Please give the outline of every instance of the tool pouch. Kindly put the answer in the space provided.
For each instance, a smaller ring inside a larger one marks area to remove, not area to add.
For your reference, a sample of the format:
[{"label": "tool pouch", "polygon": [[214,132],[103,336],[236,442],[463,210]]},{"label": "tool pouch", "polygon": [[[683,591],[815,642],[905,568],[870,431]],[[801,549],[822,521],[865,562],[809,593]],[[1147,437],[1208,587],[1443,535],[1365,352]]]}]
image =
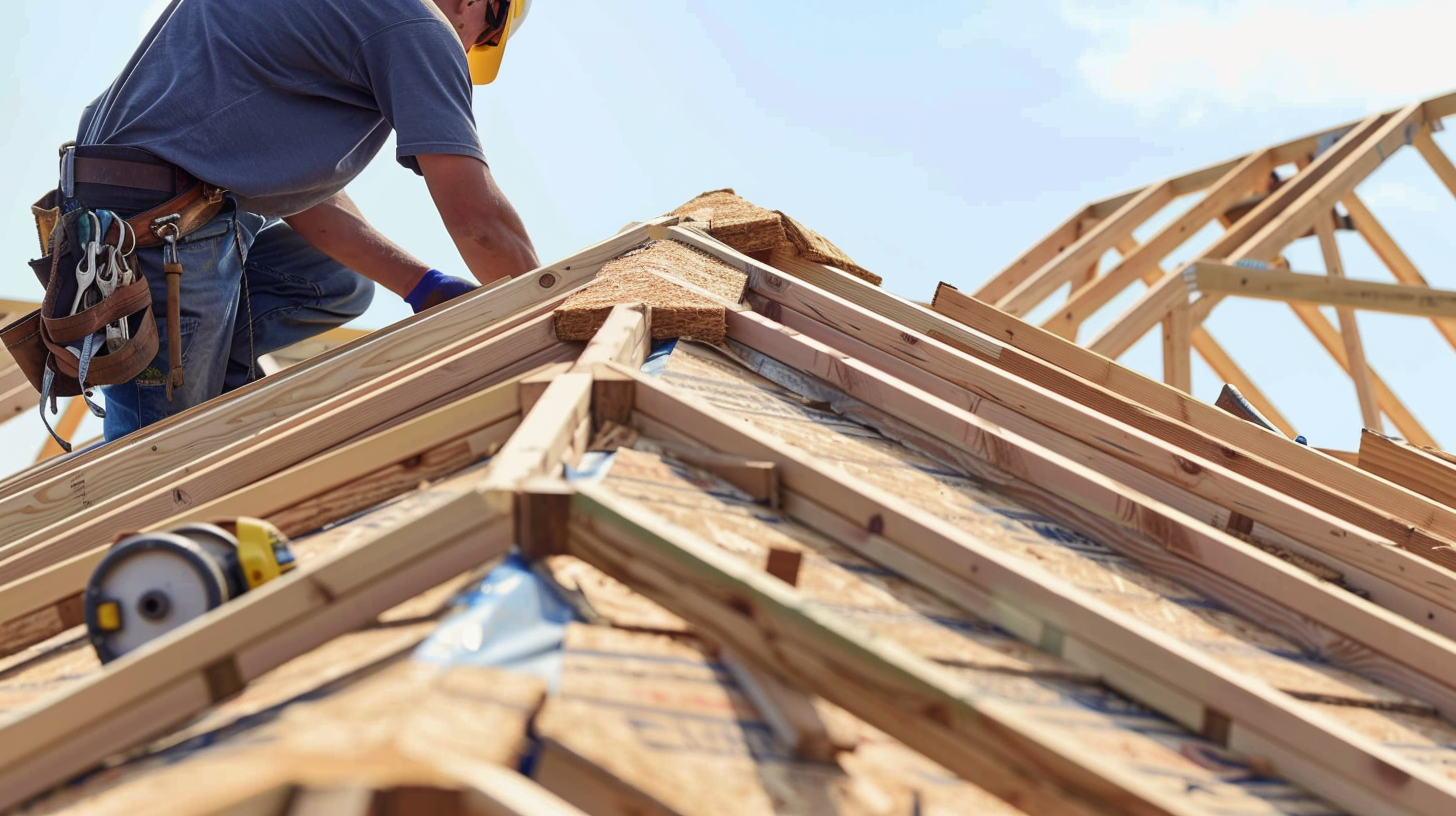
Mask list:
[{"label": "tool pouch", "polygon": [[[90,214],[84,207],[61,214],[53,191],[33,207],[45,257],[29,264],[39,281],[46,287],[42,308],[0,330],[0,338],[41,398],[41,412],[44,419],[46,404],[60,397],[86,396],[92,386],[120,384],[131,381],[153,361],[159,346],[150,290],[143,274],[90,307],[70,313],[77,300],[78,281],[75,272],[85,250],[80,222]],[[109,349],[105,340],[106,326],[126,320],[129,338],[117,347]],[[100,408],[92,404],[93,413],[104,415]]]}]

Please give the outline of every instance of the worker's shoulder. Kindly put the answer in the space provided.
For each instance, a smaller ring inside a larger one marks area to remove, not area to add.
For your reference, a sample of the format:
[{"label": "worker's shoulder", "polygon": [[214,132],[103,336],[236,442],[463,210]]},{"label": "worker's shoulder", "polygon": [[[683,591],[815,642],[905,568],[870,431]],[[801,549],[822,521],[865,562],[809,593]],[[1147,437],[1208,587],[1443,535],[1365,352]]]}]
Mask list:
[{"label": "worker's shoulder", "polygon": [[421,26],[450,28],[449,21],[435,5],[427,0],[323,0],[344,16],[366,37],[397,27]]}]

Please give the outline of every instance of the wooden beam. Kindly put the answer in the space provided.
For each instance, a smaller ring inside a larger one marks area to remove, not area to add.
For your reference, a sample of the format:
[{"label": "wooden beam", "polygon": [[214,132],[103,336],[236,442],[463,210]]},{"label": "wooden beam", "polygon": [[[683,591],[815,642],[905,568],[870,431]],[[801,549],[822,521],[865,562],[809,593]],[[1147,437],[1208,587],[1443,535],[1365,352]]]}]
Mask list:
[{"label": "wooden beam", "polygon": [[[421,428],[408,425],[343,448],[233,494],[207,507],[149,526],[152,531],[195,521],[211,522],[246,514],[265,518],[290,537],[308,533],[414,489],[423,482],[457,472],[496,451],[519,423],[510,414],[473,432],[475,419],[456,427],[438,428],[438,421],[450,418],[442,414],[428,418],[440,440],[421,452],[412,438]],[[102,545],[0,587],[0,656],[6,656],[45,640],[83,622],[80,614],[84,585],[110,547]],[[485,403],[467,398],[465,402],[489,413]],[[328,489],[341,476],[347,477],[347,483]]]},{"label": "wooden beam", "polygon": [[1456,197],[1456,167],[1436,143],[1429,129],[1423,129],[1414,137],[1413,144],[1442,183],[1452,195]]},{"label": "wooden beam", "polygon": [[822,696],[1003,799],[1013,801],[1031,816],[1109,816],[1114,813],[1183,814],[1184,808],[1136,780],[1116,777],[1066,748],[1049,728],[992,702],[973,698],[954,677],[935,665],[857,629],[833,613],[809,606],[795,589],[736,562],[707,544],[594,486],[581,485],[572,504],[570,552],[688,620],[704,636],[773,670],[794,685]]},{"label": "wooden beam", "polygon": [[[1365,670],[1386,662],[1381,679],[1418,696],[1430,694],[1447,705],[1456,705],[1456,688],[1427,666],[1435,643],[1456,672],[1456,646],[1417,625],[1358,600],[1346,592],[1314,581],[1296,568],[1214,531],[1231,527],[1234,515],[1245,508],[1275,529],[1282,521],[1258,506],[1263,486],[1225,474],[1212,462],[1189,458],[1202,477],[1221,480],[1230,494],[1225,511],[1189,495],[1208,491],[1179,486],[1176,475],[1149,472],[1114,459],[1112,445],[1101,451],[1081,440],[1119,431],[1115,426],[1076,434],[1048,433],[1045,427],[1014,416],[1015,411],[986,411],[976,395],[955,392],[894,361],[866,362],[762,318],[735,318],[733,332],[748,350],[739,351],[759,373],[814,400],[829,402],[839,413],[959,466],[974,477],[999,486],[1031,508],[1077,526],[1079,509],[1108,522],[1082,532],[1165,575],[1174,576],[1245,615],[1316,650],[1324,640],[1310,641],[1304,628],[1311,619],[1331,628],[1330,637],[1363,647],[1371,657],[1355,661]],[[1329,547],[1327,540],[1359,533],[1301,505],[1285,501],[1283,513],[1315,521],[1305,531],[1293,531],[1295,539],[1335,556],[1338,563],[1367,561],[1360,551],[1368,547],[1389,548],[1388,542],[1370,541],[1350,547]],[[1215,574],[1237,586],[1270,588],[1263,597],[1221,589]],[[1156,442],[1123,433],[1129,447],[1158,449]],[[1267,615],[1269,602],[1289,607],[1294,619]],[[1404,653],[1373,656],[1391,646],[1393,638],[1406,638]],[[1443,573],[1422,564],[1420,572],[1437,581]],[[1168,553],[1199,566],[1191,570],[1166,557]],[[1137,536],[1153,541],[1152,556]],[[1397,568],[1386,573],[1388,578],[1405,579]],[[826,390],[807,377],[817,377],[832,387]],[[1448,597],[1444,617],[1456,613]],[[766,366],[763,354],[783,363]],[[917,381],[912,385],[899,378],[902,373]],[[905,424],[921,432],[908,437]],[[1036,404],[1035,396],[1019,405]]]},{"label": "wooden beam", "polygon": [[[1185,270],[1185,280],[1202,292],[1220,295],[1231,295],[1276,301],[1308,303],[1410,316],[1456,318],[1456,292],[1404,284],[1351,280],[1343,277],[1247,268],[1208,261],[1197,261]],[[1326,260],[1340,268],[1338,254]]]},{"label": "wooden beam", "polygon": [[0,727],[0,808],[8,808],[49,787],[72,778],[111,755],[137,745],[172,728],[239,690],[245,683],[339,635],[352,630],[399,603],[505,552],[511,542],[510,510],[475,490],[441,488],[419,495],[419,516],[375,531],[360,545],[294,571],[118,660],[96,675]]},{"label": "wooden beam", "polygon": [[[402,373],[383,383],[361,383],[341,397],[286,419],[245,442],[207,454],[196,450],[180,470],[118,488],[83,509],[75,509],[61,517],[64,503],[38,503],[30,496],[9,497],[0,503],[29,500],[33,511],[8,517],[8,540],[0,549],[0,583],[111,542],[119,533],[142,528],[186,512],[368,432],[427,401],[468,386],[495,370],[507,370],[553,344],[549,316],[541,316],[521,327],[456,351],[441,363]],[[78,467],[71,477],[87,491],[91,471]]]},{"label": "wooden beam", "polygon": [[[1396,279],[1401,283],[1429,288],[1428,282],[1408,257],[1356,194],[1352,191],[1342,201],[1356,229]],[[1433,321],[1436,328],[1452,347],[1456,350],[1456,320],[1437,319]]]},{"label": "wooden beam", "polygon": [[[1236,261],[1251,257],[1261,260],[1271,260],[1285,245],[1274,248],[1267,258],[1250,250],[1256,249],[1263,254],[1268,247],[1254,243],[1270,226],[1284,223],[1289,217],[1285,211],[1301,201],[1312,191],[1323,193],[1327,188],[1320,185],[1325,177],[1340,168],[1345,159],[1362,151],[1371,140],[1379,137],[1392,117],[1376,114],[1348,133],[1236,223],[1218,240],[1202,253],[1201,258]],[[1158,282],[1086,345],[1095,352],[1113,358],[1121,356],[1179,303],[1186,302],[1187,294],[1180,272]]]},{"label": "wooden beam", "polygon": [[[1220,410],[968,297],[942,283],[933,313],[827,267],[776,254],[773,260],[784,269],[768,268],[711,240],[699,236],[697,246],[749,271],[753,291],[790,309],[798,308],[850,335],[863,335],[861,309],[899,324],[891,335],[876,338],[918,365],[928,365],[921,350],[933,334],[966,355],[1049,389],[1235,470],[1251,479],[1416,551],[1440,553],[1456,547],[1456,512],[1274,435],[1243,423]],[[840,300],[856,308],[847,313],[828,305]],[[971,321],[974,331],[957,320]]]},{"label": "wooden beam", "polygon": [[1201,230],[1241,197],[1246,195],[1265,179],[1274,168],[1273,150],[1266,150],[1251,155],[1227,172],[1198,203],[1161,230],[1146,243],[1127,256],[1104,276],[1095,282],[1077,289],[1067,303],[1043,324],[1044,328],[1063,337],[1074,338],[1081,324],[1126,289],[1151,272],[1158,272],[1160,261]]},{"label": "wooden beam", "polygon": [[[1370,380],[1370,374],[1355,312],[1351,307],[1340,307],[1337,311],[1342,339],[1344,343],[1359,404],[1364,427],[1378,432],[1383,430],[1381,415]],[[1336,238],[1332,211],[1330,219],[1316,219],[1315,230],[1327,271],[1327,280],[1346,281],[1343,263]],[[1456,297],[1452,298],[1452,306],[1456,310]]]},{"label": "wooden beam", "polygon": [[1033,309],[1090,264],[1095,263],[1107,252],[1114,249],[1120,242],[1132,236],[1133,231],[1171,202],[1174,197],[1171,181],[1149,187],[1054,258],[1033,272],[997,302],[998,307],[1019,317]]},{"label": "wooden beam", "polygon": [[[1061,635],[1061,657],[1101,673],[1108,684],[1194,730],[1202,728],[1211,712],[1230,723],[1228,747],[1271,759],[1274,771],[1355,812],[1446,814],[1456,801],[1456,784],[1328,721],[1277,691],[1241,680],[1222,663],[1039,572],[1027,570],[1021,559],[984,544],[959,528],[785,447],[780,441],[721,418],[645,376],[638,381],[638,412],[669,427],[694,432],[731,452],[776,460],[790,489],[813,496],[834,511],[875,532],[904,555],[929,566],[906,570],[903,559],[878,547],[871,557],[917,581],[942,586],[949,580],[962,588],[949,599],[1033,642],[1043,642],[1041,627],[1054,626]],[[899,723],[896,732],[836,691],[789,678],[913,746]],[[657,587],[647,586],[646,593],[697,626],[705,626],[703,618],[677,598],[653,597]],[[609,572],[622,572],[620,561],[601,559],[600,550],[582,551],[580,557]],[[602,505],[604,491],[582,486],[577,499]],[[757,622],[762,612],[750,605],[736,615]],[[773,666],[803,646],[774,652]],[[1402,770],[1399,782],[1378,769],[1388,765]],[[628,572],[634,586],[644,587],[641,572]],[[641,518],[633,522],[638,541],[643,538]],[[690,588],[696,596],[708,589],[700,584]],[[1027,631],[1027,621],[1035,621],[1036,632]],[[727,639],[740,652],[754,653]],[[723,632],[719,622],[707,631]]]},{"label": "wooden beam", "polygon": [[1191,354],[1193,326],[1188,306],[1186,303],[1171,310],[1164,322],[1163,350],[1163,362],[1164,382],[1173,387],[1185,392],[1192,392]]},{"label": "wooden beam", "polygon": [[22,535],[66,519],[98,502],[194,464],[200,453],[250,440],[282,416],[297,417],[325,402],[335,401],[347,394],[363,396],[379,377],[397,377],[402,368],[433,365],[481,340],[497,335],[554,308],[554,303],[592,279],[603,264],[646,241],[665,223],[675,223],[677,219],[660,219],[639,226],[552,265],[481,292],[474,293],[309,360],[278,375],[244,387],[209,404],[205,409],[184,412],[116,442],[68,459],[64,470],[43,469],[20,481],[5,483],[0,513],[7,518],[7,530]]},{"label": "wooden beam", "polygon": [[1380,477],[1451,507],[1456,507],[1456,465],[1421,449],[1387,437],[1378,433],[1367,430],[1362,433],[1357,462],[1361,468]]}]

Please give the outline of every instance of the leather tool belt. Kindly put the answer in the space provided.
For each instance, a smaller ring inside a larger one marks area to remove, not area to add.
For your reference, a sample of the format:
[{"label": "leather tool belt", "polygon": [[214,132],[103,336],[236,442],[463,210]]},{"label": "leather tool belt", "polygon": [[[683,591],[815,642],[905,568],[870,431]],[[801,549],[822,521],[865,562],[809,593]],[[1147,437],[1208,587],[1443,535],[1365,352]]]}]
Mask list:
[{"label": "leather tool belt", "polygon": [[[147,275],[165,274],[168,280],[169,400],[175,387],[182,385],[179,292],[182,268],[175,249],[176,242],[211,221],[225,205],[224,192],[149,154],[132,148],[82,147],[62,147],[61,187],[44,195],[32,208],[43,256],[29,265],[46,292],[41,308],[0,330],[0,338],[40,395],[42,418],[48,401],[54,413],[56,397],[83,396],[98,417],[105,413],[88,399],[92,386],[129,383],[149,366],[157,354],[159,340]],[[136,249],[169,243],[162,270],[140,269],[136,262]]]}]

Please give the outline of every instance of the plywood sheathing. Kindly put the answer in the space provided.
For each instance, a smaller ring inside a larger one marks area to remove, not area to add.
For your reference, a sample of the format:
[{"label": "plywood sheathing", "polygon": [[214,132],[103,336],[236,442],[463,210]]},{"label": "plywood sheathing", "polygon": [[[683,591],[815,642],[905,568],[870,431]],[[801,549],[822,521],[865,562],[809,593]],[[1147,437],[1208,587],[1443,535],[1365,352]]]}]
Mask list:
[{"label": "plywood sheathing", "polygon": [[880,285],[882,278],[858,265],[833,243],[780,211],[771,211],[755,205],[740,197],[731,188],[704,193],[670,214],[701,223],[712,237],[745,254],[752,255],[791,248],[806,260],[835,267],[875,285]]},{"label": "plywood sheathing", "polygon": [[715,352],[709,357],[678,353],[670,358],[664,381],[710,401],[716,409],[738,416],[789,444],[843,470],[849,476],[897,496],[1028,562],[1028,567],[1044,570],[1095,596],[1111,606],[1204,651],[1244,673],[1300,699],[1387,710],[1430,714],[1431,705],[1390,689],[1334,662],[1231,612],[1192,589],[1159,576],[1135,562],[1041,514],[1030,511],[1013,498],[964,476],[943,463],[919,454],[786,389],[746,371]]},{"label": "plywood sheathing", "polygon": [[[100,772],[32,804],[26,814],[77,813],[105,816],[156,812],[163,802],[173,809],[167,812],[208,812],[203,804],[215,804],[233,791],[227,783],[246,779],[260,792],[273,786],[294,783],[323,787],[345,784],[386,787],[397,785],[450,785],[453,780],[446,768],[475,764],[515,766],[527,746],[527,726],[544,699],[545,683],[536,678],[477,667],[442,667],[408,662],[394,664],[363,680],[289,708],[272,717],[242,723],[235,729]],[[183,806],[183,801],[194,803],[194,811]]]},{"label": "plywood sheathing", "polygon": [[[651,310],[652,339],[689,339],[720,345],[726,335],[726,304],[737,304],[743,299],[747,284],[747,275],[706,254],[674,241],[655,241],[605,264],[594,282],[569,298],[553,315],[558,340],[574,342],[588,342],[602,325],[613,307],[620,304],[645,303]],[[679,286],[674,279],[688,285]]]},{"label": "plywood sheathing", "polygon": [[[791,813],[807,816],[868,816],[882,814],[1015,816],[1022,813],[819,699],[814,704],[854,734],[867,761],[831,763],[802,761],[780,742],[723,665],[697,642],[576,624],[567,633],[559,695],[548,700],[535,728],[545,745],[537,765],[536,780],[581,807],[603,816],[667,812],[681,816],[768,816]],[[603,788],[589,789],[579,780],[590,771],[602,773]]]},{"label": "plywood sheathing", "polygon": [[[798,547],[805,555],[798,589],[816,605],[951,670],[974,698],[1007,707],[1062,734],[1077,753],[1101,757],[1144,784],[1182,797],[1191,813],[1305,813],[1326,816],[1339,812],[1291,785],[1260,774],[1244,759],[1103,687],[1097,678],[929,595],[892,572],[865,561],[833,541],[776,512],[753,503],[726,483],[668,459],[624,449],[619,452],[604,484],[611,491],[750,564],[760,565],[768,549]],[[753,422],[769,416],[787,423],[806,423],[788,393],[762,382],[767,392],[745,387],[709,368],[677,368],[682,354],[670,357],[668,380],[738,406],[738,413]],[[875,762],[873,753],[842,759],[841,767],[861,767]]]}]

